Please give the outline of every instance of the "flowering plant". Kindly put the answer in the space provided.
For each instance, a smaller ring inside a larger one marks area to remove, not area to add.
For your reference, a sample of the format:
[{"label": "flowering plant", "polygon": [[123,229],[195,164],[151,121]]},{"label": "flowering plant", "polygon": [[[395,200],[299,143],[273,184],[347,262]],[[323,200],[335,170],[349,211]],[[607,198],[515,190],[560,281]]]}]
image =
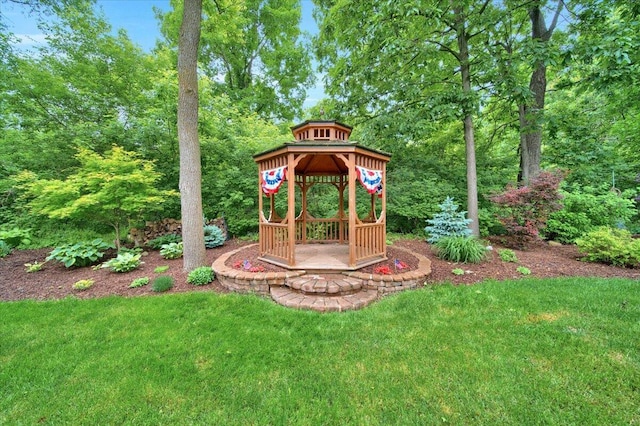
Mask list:
[{"label": "flowering plant", "polygon": [[388,275],[392,274],[391,268],[389,266],[385,265],[381,266],[379,266],[375,268],[374,269],[374,273],[384,275]]}]

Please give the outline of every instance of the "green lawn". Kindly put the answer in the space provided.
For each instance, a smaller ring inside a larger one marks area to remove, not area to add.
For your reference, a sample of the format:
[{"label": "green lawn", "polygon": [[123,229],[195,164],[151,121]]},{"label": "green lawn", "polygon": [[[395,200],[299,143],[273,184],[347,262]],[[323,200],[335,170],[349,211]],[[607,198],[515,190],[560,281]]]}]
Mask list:
[{"label": "green lawn", "polygon": [[325,314],[288,310],[258,297],[199,293],[130,298],[0,303],[0,424],[309,424],[367,424],[376,425],[399,424],[640,424],[640,282],[634,280],[573,279],[493,282],[467,287],[437,286],[390,297],[361,311],[338,314]]}]

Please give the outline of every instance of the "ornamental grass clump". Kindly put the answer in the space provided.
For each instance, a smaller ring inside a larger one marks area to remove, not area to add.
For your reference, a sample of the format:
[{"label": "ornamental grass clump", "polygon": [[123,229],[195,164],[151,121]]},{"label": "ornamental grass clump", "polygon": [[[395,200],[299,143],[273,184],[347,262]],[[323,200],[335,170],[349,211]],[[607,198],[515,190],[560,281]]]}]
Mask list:
[{"label": "ornamental grass clump", "polygon": [[454,262],[471,263],[479,263],[485,260],[487,251],[486,247],[477,239],[472,237],[456,236],[441,238],[435,245],[437,256],[443,259]]},{"label": "ornamental grass clump", "polygon": [[204,267],[199,267],[193,270],[189,273],[187,278],[187,282],[194,285],[199,286],[208,284],[213,281],[215,276],[212,268],[207,266],[202,266]]},{"label": "ornamental grass clump", "polygon": [[152,287],[151,287],[154,292],[165,292],[169,290],[173,287],[174,283],[173,277],[167,275],[163,275],[154,279],[152,283]]}]

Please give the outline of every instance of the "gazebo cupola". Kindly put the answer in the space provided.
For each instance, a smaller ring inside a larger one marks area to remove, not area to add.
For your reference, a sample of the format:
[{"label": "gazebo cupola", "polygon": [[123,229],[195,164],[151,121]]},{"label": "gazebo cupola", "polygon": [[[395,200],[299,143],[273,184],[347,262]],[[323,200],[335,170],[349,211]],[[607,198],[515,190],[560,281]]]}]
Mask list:
[{"label": "gazebo cupola", "polygon": [[[320,269],[351,270],[386,260],[386,165],[390,158],[389,154],[368,148],[349,140],[352,128],[336,121],[306,121],[291,128],[295,140],[254,156],[259,170],[259,235],[260,257],[266,261],[293,269]],[[331,185],[337,190],[336,213],[333,217],[313,217],[308,208],[309,189],[317,185]],[[276,212],[276,197],[286,197],[286,214],[280,215]],[[357,211],[363,204],[369,207],[369,213],[363,217],[358,216]],[[312,247],[320,255],[315,262],[309,254]],[[336,260],[337,264],[327,265],[329,258]],[[281,186],[287,190],[280,192]]]}]

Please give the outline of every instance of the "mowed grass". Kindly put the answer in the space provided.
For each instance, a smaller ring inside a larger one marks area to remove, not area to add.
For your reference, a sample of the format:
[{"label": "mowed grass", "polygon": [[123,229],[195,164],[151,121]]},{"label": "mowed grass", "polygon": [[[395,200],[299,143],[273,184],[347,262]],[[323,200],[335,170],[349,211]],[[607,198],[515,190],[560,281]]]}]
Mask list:
[{"label": "mowed grass", "polygon": [[201,293],[147,297],[0,303],[0,424],[116,424],[333,425],[444,424],[640,424],[640,282],[634,280],[572,279],[492,282],[466,287],[443,285],[389,297],[362,311],[332,314],[288,310],[260,297]]}]

